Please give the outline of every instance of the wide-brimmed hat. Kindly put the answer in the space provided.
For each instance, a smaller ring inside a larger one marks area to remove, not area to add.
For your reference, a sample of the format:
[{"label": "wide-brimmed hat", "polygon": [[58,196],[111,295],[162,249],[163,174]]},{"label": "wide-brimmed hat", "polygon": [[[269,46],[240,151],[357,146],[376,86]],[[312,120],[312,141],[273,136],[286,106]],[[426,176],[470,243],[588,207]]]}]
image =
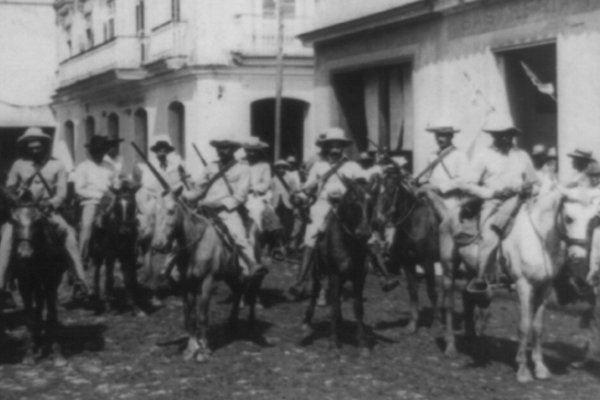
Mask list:
[{"label": "wide-brimmed hat", "polygon": [[558,157],[557,151],[556,147],[552,147],[550,148],[549,148],[546,154],[546,158],[549,159],[557,159]]},{"label": "wide-brimmed hat", "polygon": [[17,140],[19,144],[28,142],[32,140],[39,140],[47,142],[50,142],[52,138],[47,134],[43,132],[41,128],[37,127],[29,127],[24,133],[24,134],[20,136]]},{"label": "wide-brimmed hat", "polygon": [[532,157],[547,157],[548,153],[548,151],[545,145],[541,144],[537,144],[533,146],[532,151]]},{"label": "wide-brimmed hat", "polygon": [[163,148],[167,150],[169,152],[171,152],[175,150],[175,148],[172,143],[170,136],[165,134],[160,134],[155,137],[152,145],[149,149],[154,152],[158,151],[158,149]]},{"label": "wide-brimmed hat", "polygon": [[323,139],[325,139],[326,135],[326,133],[324,132],[320,132],[318,136],[316,142],[315,142],[317,146],[321,146],[322,144]]},{"label": "wide-brimmed hat", "polygon": [[231,147],[235,148],[236,149],[240,148],[242,145],[239,141],[229,136],[227,136],[221,139],[216,139],[209,141],[210,145],[216,148]]},{"label": "wide-brimmed hat", "polygon": [[93,135],[85,146],[87,148],[91,151],[107,151],[110,149],[111,145],[110,141],[109,141],[108,137],[99,135]]},{"label": "wide-brimmed hat", "polygon": [[291,155],[284,160],[290,165],[298,163],[297,162],[297,160],[295,156]]},{"label": "wide-brimmed hat", "polygon": [[359,162],[369,162],[375,160],[369,152],[361,152],[358,157],[357,160]]},{"label": "wide-brimmed hat", "polygon": [[352,141],[346,137],[344,132],[342,128],[336,127],[332,127],[327,129],[324,133],[324,137],[319,140],[320,145],[324,145],[334,143],[339,143],[345,146],[348,146],[352,144]]},{"label": "wide-brimmed hat", "polygon": [[283,167],[288,168],[289,166],[288,162],[286,160],[280,159],[281,160],[277,160],[274,164],[274,167]]},{"label": "wide-brimmed hat", "polygon": [[260,140],[260,138],[255,136],[251,136],[247,141],[242,144],[243,148],[246,150],[263,150],[269,148],[268,144]]},{"label": "wide-brimmed hat", "polygon": [[426,131],[433,133],[440,134],[454,134],[460,132],[460,129],[456,128],[453,123],[446,119],[442,119],[430,124],[426,127]]},{"label": "wide-brimmed hat", "polygon": [[492,115],[482,130],[491,134],[495,134],[510,133],[514,135],[520,134],[521,132],[514,124],[509,118],[498,115]]},{"label": "wide-brimmed hat", "polygon": [[591,151],[588,150],[576,149],[573,152],[568,154],[569,157],[579,159],[590,161],[590,162],[594,160],[593,156]]}]

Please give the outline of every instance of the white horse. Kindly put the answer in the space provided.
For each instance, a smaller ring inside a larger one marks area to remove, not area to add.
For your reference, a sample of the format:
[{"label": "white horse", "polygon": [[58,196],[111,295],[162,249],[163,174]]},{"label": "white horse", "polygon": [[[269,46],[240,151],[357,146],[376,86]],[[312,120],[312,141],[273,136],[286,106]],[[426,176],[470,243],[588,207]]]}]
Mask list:
[{"label": "white horse", "polygon": [[[519,344],[516,359],[518,365],[517,378],[518,382],[528,382],[534,378],[527,364],[527,347],[530,337],[532,344],[532,357],[535,377],[539,379],[549,379],[550,374],[543,360],[542,349],[543,325],[543,315],[548,298],[551,292],[553,281],[560,269],[564,264],[567,247],[570,255],[581,255],[581,246],[587,238],[587,231],[581,227],[586,226],[597,209],[595,205],[574,201],[562,190],[557,188],[547,193],[538,195],[527,201],[516,215],[513,228],[502,242],[500,251],[503,256],[504,271],[514,282],[518,293],[520,308]],[[445,221],[440,228],[440,249],[444,273],[443,300],[446,317],[446,354],[451,356],[457,354],[453,329],[454,291],[454,272],[462,260],[472,275],[476,275],[478,248],[478,241],[460,248],[455,244],[453,235],[457,228],[458,220]],[[465,326],[467,335],[474,335],[473,305],[468,303],[468,296],[465,296]]]}]

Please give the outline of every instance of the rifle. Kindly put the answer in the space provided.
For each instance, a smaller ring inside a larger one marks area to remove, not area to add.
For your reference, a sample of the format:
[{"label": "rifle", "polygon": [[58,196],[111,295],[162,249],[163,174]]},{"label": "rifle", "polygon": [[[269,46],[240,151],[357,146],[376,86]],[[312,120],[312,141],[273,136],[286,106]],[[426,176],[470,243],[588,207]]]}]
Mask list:
[{"label": "rifle", "polygon": [[417,182],[425,175],[430,172],[447,157],[450,153],[456,149],[454,146],[449,146],[449,147],[441,151],[436,159],[431,162],[425,169],[414,178],[414,181]]},{"label": "rifle", "polygon": [[190,190],[190,186],[187,179],[187,175],[185,170],[183,166],[181,165],[178,166],[178,171],[180,179],[182,183],[186,190]]},{"label": "rifle", "polygon": [[[222,177],[227,187],[228,191],[230,195],[233,195],[234,193],[233,189],[230,183],[227,179],[224,173],[220,174],[218,173],[214,176],[218,177],[213,181],[209,181],[210,185],[206,186],[210,188],[211,185],[219,178]],[[192,145],[196,153],[200,159],[204,167],[205,167],[209,166],[194,142]],[[226,167],[222,168],[225,169]],[[228,169],[232,167],[227,168]]]},{"label": "rifle", "polygon": [[163,196],[171,192],[173,190],[168,183],[155,167],[149,161],[146,156],[136,144],[132,140],[131,144],[144,163],[145,163],[164,189]]}]

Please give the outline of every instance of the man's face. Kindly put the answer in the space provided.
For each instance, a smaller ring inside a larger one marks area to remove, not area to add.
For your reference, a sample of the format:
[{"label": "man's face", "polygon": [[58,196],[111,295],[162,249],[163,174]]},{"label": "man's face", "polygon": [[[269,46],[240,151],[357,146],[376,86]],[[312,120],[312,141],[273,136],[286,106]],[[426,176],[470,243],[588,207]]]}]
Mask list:
[{"label": "man's face", "polygon": [[575,157],[573,158],[572,159],[572,164],[573,168],[577,171],[583,171],[588,167],[589,163],[590,162],[586,159]]},{"label": "man's face", "polygon": [[108,152],[108,155],[112,158],[116,158],[119,154],[119,150],[118,145],[114,145],[112,146],[111,146]]},{"label": "man's face", "polygon": [[451,145],[452,145],[453,134],[441,133],[436,133],[435,136],[436,141],[440,150],[443,150],[447,148]]},{"label": "man's face", "polygon": [[329,143],[327,147],[326,146],[327,155],[333,160],[339,160],[341,157],[343,153],[344,145],[340,142],[334,142],[336,141]]},{"label": "man's face", "polygon": [[275,169],[277,174],[281,176],[285,174],[286,172],[286,167],[284,166],[276,166]]},{"label": "man's face", "polygon": [[40,158],[44,153],[44,145],[41,141],[37,140],[32,140],[28,142],[27,147],[27,152],[30,157],[36,159]]},{"label": "man's face", "polygon": [[258,150],[250,149],[246,149],[245,152],[246,152],[247,160],[250,162],[254,162],[258,160],[259,158],[259,152]]},{"label": "man's face", "polygon": [[513,144],[513,134],[510,132],[500,132],[502,133],[498,133],[494,134],[494,145],[498,148],[505,151],[511,148]]},{"label": "man's face", "polygon": [[168,154],[168,150],[164,147],[158,147],[157,149],[156,147],[155,153],[158,159],[163,160],[165,160]]},{"label": "man's face", "polygon": [[234,147],[230,146],[221,146],[216,149],[217,153],[218,156],[220,160],[230,160],[234,157],[235,149]]}]

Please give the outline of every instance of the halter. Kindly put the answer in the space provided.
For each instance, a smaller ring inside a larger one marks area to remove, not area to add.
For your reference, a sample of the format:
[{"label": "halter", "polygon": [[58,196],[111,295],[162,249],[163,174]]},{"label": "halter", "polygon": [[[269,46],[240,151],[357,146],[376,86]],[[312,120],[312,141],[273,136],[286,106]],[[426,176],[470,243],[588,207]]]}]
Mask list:
[{"label": "halter", "polygon": [[559,236],[562,241],[566,243],[567,246],[573,246],[582,247],[586,249],[590,246],[590,238],[581,239],[569,237],[564,227],[564,217],[562,213],[565,200],[566,199],[562,199],[560,204],[556,211],[555,218],[555,225]]}]

